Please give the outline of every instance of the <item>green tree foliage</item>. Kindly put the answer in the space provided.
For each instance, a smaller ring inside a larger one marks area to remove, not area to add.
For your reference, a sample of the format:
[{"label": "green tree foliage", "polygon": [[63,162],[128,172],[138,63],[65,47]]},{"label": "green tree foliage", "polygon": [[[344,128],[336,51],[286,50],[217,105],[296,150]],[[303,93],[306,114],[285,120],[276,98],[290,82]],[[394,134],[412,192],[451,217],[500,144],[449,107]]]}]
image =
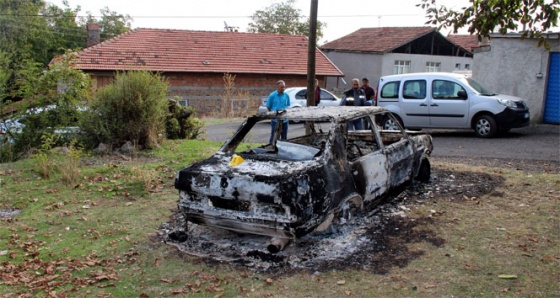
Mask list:
[{"label": "green tree foliage", "polygon": [[490,34],[497,31],[502,34],[512,31],[522,31],[522,37],[536,38],[539,40],[538,47],[544,44],[547,49],[551,49],[542,35],[550,29],[558,26],[558,21],[560,6],[560,0],[554,0],[550,1],[542,0],[471,0],[472,5],[468,7],[463,7],[460,11],[456,11],[443,6],[438,6],[435,0],[422,0],[420,4],[416,5],[424,9],[429,20],[426,24],[437,25],[439,29],[444,28],[451,27],[456,34],[460,28],[468,26],[469,33],[478,35],[479,40],[483,37],[490,37]]},{"label": "green tree foliage", "polygon": [[96,97],[89,102],[89,108],[84,114],[81,125],[83,131],[92,138],[90,145],[94,146],[99,143],[103,143],[117,147],[128,141],[143,148],[154,148],[162,141],[165,135],[165,121],[168,109],[167,99],[166,99],[168,83],[159,74],[155,74],[145,71],[130,71],[117,73],[113,83],[99,90]]},{"label": "green tree foliage", "polygon": [[72,67],[74,54],[68,52],[55,63],[51,64],[47,70],[43,70],[38,63],[30,60],[25,60],[26,67],[19,74],[19,90],[24,98],[28,98],[22,110],[11,117],[25,125],[20,133],[10,136],[15,142],[12,146],[16,157],[20,154],[41,147],[45,139],[56,140],[55,145],[61,145],[70,141],[67,137],[74,137],[74,135],[66,135],[68,127],[75,127],[80,117],[80,106],[83,101],[87,101],[90,93],[91,81],[88,75]]},{"label": "green tree foliage", "polygon": [[101,40],[110,38],[127,31],[131,28],[131,18],[127,15],[117,14],[106,7],[101,11],[102,15],[99,20],[92,16],[82,17],[78,15],[81,9],[79,6],[74,9],[69,8],[67,1],[63,2],[65,7],[61,8],[42,0],[0,0],[0,54],[1,65],[6,65],[9,70],[7,80],[0,80],[0,90],[4,90],[0,102],[8,99],[14,101],[21,99],[22,92],[18,90],[18,77],[24,76],[20,72],[29,72],[25,68],[29,65],[29,61],[38,63],[44,69],[53,58],[64,53],[67,49],[76,50],[86,47],[87,38],[87,22],[99,22],[102,29]]},{"label": "green tree foliage", "polygon": [[[265,9],[256,11],[251,17],[253,21],[248,26],[248,32],[259,33],[273,33],[299,35],[309,36],[309,29],[310,19],[302,20],[304,17],[301,10],[294,8],[295,0],[286,0],[286,2],[274,3]],[[317,20],[317,39],[323,38],[323,30],[326,26],[326,24]]]},{"label": "green tree foliage", "polygon": [[128,15],[119,14],[116,12],[112,11],[107,7],[100,10],[102,15],[101,20],[97,21],[95,19],[91,14],[88,14],[88,23],[97,22],[100,26],[100,34],[101,40],[105,40],[113,37],[125,32],[129,31],[131,27],[131,23],[133,19]]}]

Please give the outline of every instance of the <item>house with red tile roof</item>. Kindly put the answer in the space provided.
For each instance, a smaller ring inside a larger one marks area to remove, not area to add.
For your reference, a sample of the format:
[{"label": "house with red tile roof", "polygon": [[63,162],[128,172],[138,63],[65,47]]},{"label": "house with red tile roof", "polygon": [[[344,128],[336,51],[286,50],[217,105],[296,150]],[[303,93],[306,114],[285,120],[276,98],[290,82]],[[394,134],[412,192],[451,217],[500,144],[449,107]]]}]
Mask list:
[{"label": "house with red tile roof", "polygon": [[432,27],[379,27],[377,28],[363,28],[320,46],[323,53],[346,75],[342,78],[328,78],[326,88],[339,88],[343,89],[350,88],[352,78],[368,78],[372,87],[376,88],[379,77],[386,75],[414,72],[437,71],[443,71],[447,72],[468,70],[472,69],[473,57],[471,50],[462,45],[454,42],[444,36]]},{"label": "house with red tile roof", "polygon": [[[275,90],[275,81],[282,79],[289,86],[307,86],[307,71],[308,39],[304,36],[277,34],[199,31],[167,29],[157,29],[139,28],[90,46],[77,52],[75,67],[89,74],[92,78],[97,89],[110,83],[116,71],[143,70],[158,72],[170,82],[169,92],[170,96],[178,96],[189,105],[195,107],[198,113],[204,115],[222,106],[221,98],[226,90],[224,80],[225,74],[235,76],[234,85],[235,89],[247,92],[251,98],[257,99]],[[323,85],[327,77],[342,77],[343,73],[320,50],[316,48],[316,76]]]},{"label": "house with red tile roof", "polygon": [[480,43],[477,36],[476,35],[458,34],[453,34],[455,35],[450,35],[446,36],[446,38],[455,44],[460,46],[465,49],[474,54],[474,50],[480,46]]}]

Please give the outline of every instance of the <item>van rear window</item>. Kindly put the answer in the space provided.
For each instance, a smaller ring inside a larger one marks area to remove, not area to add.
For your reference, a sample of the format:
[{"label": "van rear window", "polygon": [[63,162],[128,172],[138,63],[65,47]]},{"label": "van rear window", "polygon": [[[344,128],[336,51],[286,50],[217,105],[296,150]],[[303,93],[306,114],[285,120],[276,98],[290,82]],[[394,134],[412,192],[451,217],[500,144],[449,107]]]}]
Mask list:
[{"label": "van rear window", "polygon": [[382,98],[398,98],[399,87],[400,85],[400,81],[396,81],[394,82],[390,82],[385,84],[382,89],[380,94]]}]

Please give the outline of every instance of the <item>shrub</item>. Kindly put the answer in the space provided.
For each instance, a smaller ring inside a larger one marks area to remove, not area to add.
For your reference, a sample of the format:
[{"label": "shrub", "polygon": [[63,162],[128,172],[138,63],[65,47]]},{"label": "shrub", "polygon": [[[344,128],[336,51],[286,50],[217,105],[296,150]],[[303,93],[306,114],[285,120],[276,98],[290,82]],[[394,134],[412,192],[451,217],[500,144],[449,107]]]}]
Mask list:
[{"label": "shrub", "polygon": [[151,73],[147,71],[130,71],[117,73],[113,83],[99,90],[96,97],[90,102],[88,110],[82,118],[81,129],[89,136],[93,146],[101,142],[112,146],[117,147],[129,141],[137,146],[145,148],[155,148],[165,137],[165,122],[168,108],[166,96],[168,83],[158,74]]},{"label": "shrub", "polygon": [[176,100],[169,100],[169,111],[166,123],[167,139],[195,139],[204,134],[203,126],[204,127],[203,122],[198,118],[194,116],[194,109],[191,107],[185,107],[177,104]]}]

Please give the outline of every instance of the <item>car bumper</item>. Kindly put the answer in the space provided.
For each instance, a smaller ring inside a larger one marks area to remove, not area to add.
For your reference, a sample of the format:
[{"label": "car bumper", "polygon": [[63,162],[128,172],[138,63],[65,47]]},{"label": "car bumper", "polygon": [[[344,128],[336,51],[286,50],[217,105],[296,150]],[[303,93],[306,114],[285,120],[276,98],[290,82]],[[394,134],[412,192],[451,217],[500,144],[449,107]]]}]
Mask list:
[{"label": "car bumper", "polygon": [[500,129],[507,129],[524,127],[529,125],[530,121],[530,114],[528,109],[515,109],[505,108],[504,111],[496,115],[496,120]]}]

